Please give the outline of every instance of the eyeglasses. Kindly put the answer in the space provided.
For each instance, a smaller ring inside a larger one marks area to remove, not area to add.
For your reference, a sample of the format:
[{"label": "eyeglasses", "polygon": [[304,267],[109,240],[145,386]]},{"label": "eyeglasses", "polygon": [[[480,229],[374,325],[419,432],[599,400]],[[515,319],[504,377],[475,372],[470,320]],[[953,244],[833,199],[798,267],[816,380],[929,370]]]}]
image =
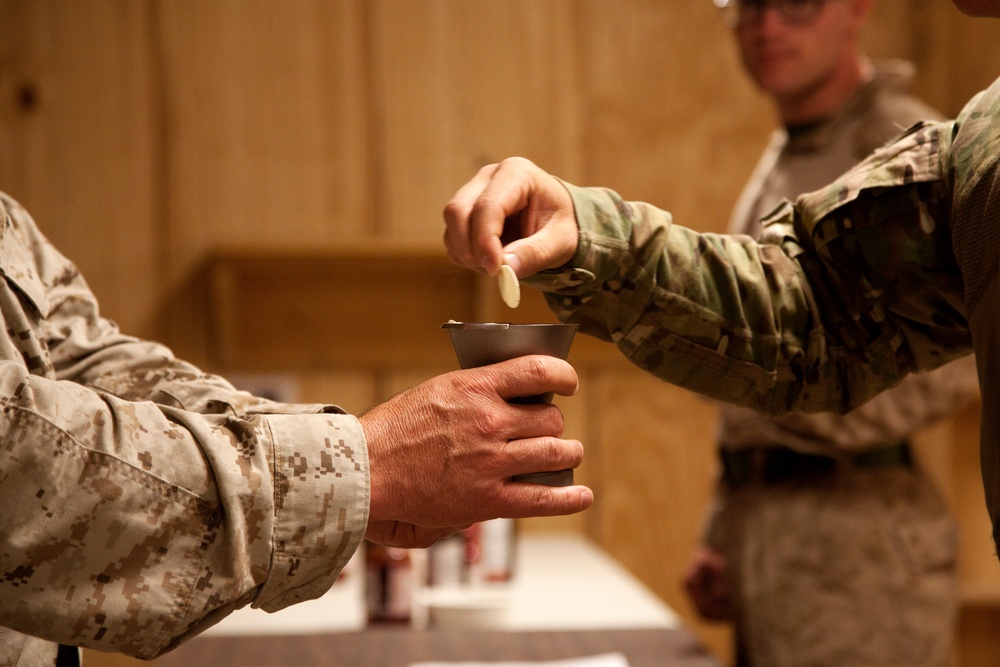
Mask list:
[{"label": "eyeglasses", "polygon": [[714,4],[723,14],[723,18],[727,25],[733,27],[739,24],[759,21],[762,17],[765,10],[772,8],[776,10],[783,21],[791,25],[804,25],[814,20],[819,14],[827,0],[713,0]]}]

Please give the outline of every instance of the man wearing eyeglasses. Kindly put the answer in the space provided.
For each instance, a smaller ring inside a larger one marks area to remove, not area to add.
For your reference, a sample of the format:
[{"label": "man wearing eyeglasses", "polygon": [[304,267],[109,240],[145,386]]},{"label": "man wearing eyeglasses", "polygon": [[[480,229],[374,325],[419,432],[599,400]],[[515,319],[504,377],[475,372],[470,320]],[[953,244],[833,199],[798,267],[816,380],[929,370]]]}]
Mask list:
[{"label": "man wearing eyeglasses", "polygon": [[[733,621],[739,664],[763,667],[778,665],[945,665],[949,660],[956,609],[956,526],[938,491],[914,459],[908,442],[918,429],[968,403],[977,395],[974,361],[968,357],[927,374],[914,375],[847,415],[795,413],[773,419],[731,404],[720,406],[719,445],[723,472],[702,543],[693,556],[684,582],[695,607],[705,619]],[[872,0],[714,0],[733,31],[746,72],[773,101],[781,123],[734,208],[729,232],[759,237],[760,219],[780,202],[828,183],[916,121],[940,116],[908,93],[912,70],[906,62],[870,63],[858,42]]]}]

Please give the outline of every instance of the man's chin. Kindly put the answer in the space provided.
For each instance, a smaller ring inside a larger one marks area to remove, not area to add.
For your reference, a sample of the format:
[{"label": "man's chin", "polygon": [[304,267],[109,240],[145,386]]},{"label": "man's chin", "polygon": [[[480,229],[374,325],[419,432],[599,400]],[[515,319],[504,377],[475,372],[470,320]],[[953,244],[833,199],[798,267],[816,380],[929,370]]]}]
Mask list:
[{"label": "man's chin", "polygon": [[784,62],[776,61],[761,63],[756,63],[751,73],[751,77],[762,91],[771,95],[780,95],[786,93],[788,88],[792,87],[795,77]]}]

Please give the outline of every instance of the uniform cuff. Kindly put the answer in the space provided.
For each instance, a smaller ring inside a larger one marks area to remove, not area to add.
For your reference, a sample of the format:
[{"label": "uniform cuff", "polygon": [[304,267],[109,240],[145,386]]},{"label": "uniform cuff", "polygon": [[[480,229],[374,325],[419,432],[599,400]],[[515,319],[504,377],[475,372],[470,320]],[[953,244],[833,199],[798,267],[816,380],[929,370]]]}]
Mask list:
[{"label": "uniform cuff", "polygon": [[310,415],[269,415],[265,418],[272,435],[275,515],[270,573],[253,605],[271,613],[298,602],[320,597],[328,590],[359,545],[367,528],[370,495],[367,445],[361,425],[354,416],[333,414]]}]

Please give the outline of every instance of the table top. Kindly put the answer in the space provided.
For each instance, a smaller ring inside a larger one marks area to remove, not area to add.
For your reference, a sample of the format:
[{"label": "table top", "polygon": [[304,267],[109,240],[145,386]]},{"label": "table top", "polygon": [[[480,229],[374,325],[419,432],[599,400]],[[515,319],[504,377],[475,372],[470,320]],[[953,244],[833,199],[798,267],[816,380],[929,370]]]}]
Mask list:
[{"label": "table top", "polygon": [[[675,628],[679,626],[678,616],[629,572],[590,540],[572,533],[526,533],[517,539],[517,568],[508,588],[509,606],[499,629],[517,631],[607,629]],[[204,636],[288,635],[363,630],[367,622],[365,605],[363,563],[354,562],[345,578],[319,599],[294,605],[274,614],[247,607],[239,610],[205,632]],[[429,591],[417,591],[418,604]]]},{"label": "table top", "polygon": [[192,665],[253,665],[257,667],[274,667],[292,665],[299,667],[406,667],[419,661],[537,661],[576,658],[618,652],[624,655],[630,667],[722,667],[720,663],[710,656],[685,629],[670,629],[504,632],[413,630],[403,628],[379,627],[360,632],[338,632],[316,635],[253,637],[199,637],[154,662],[155,667],[188,667]]},{"label": "table top", "polygon": [[256,667],[362,667],[409,667],[412,663],[434,661],[548,661],[620,653],[631,667],[721,667],[686,629],[681,628],[675,613],[594,543],[576,534],[525,534],[518,537],[515,577],[506,587],[509,608],[500,624],[481,629],[412,627],[407,625],[367,624],[364,604],[363,571],[356,567],[324,597],[271,614],[247,608],[239,610],[208,631],[154,662],[157,667],[252,664]]}]

